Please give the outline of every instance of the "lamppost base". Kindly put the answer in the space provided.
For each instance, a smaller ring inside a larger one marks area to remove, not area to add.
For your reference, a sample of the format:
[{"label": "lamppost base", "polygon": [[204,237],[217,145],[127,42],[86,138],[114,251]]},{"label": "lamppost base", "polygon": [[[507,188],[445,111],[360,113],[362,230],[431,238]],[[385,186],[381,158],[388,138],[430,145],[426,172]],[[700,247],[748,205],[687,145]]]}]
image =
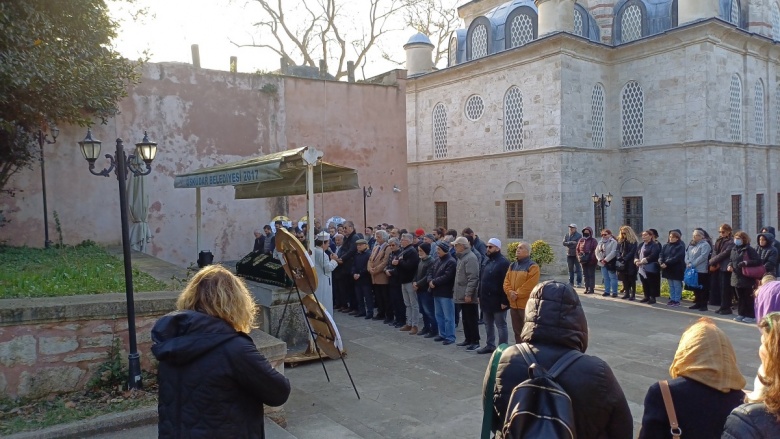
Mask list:
[{"label": "lamppost base", "polygon": [[140,354],[136,353],[132,354],[132,353],[128,355],[128,367],[129,371],[128,378],[128,389],[143,389],[140,361]]}]

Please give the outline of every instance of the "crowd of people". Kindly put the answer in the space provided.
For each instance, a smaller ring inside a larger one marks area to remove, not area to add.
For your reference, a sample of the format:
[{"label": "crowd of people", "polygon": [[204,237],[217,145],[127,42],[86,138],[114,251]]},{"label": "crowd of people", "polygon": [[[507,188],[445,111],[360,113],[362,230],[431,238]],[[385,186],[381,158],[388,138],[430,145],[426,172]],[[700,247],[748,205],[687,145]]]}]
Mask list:
[{"label": "crowd of people", "polygon": [[[669,230],[666,243],[660,243],[658,231],[652,228],[642,231],[640,240],[630,226],[620,227],[616,238],[610,229],[601,229],[600,238],[595,237],[593,229],[587,226],[579,234],[576,224],[569,224],[569,232],[563,237],[563,245],[568,248],[567,257],[570,284],[582,288],[584,279],[585,294],[594,294],[596,268],[600,269],[604,283],[603,296],[617,297],[622,292],[622,299],[635,300],[637,277],[641,282],[644,295],[642,303],[655,304],[661,294],[661,280],[665,279],[669,287],[668,306],[680,307],[684,288],[693,292],[694,300],[689,309],[707,311],[709,306],[717,306],[716,314],[732,315],[732,300],[737,299],[737,315],[733,320],[746,323],[756,323],[753,301],[758,282],[765,274],[776,275],[780,266],[780,241],[775,239],[775,229],[770,226],[764,227],[757,236],[755,247],[751,247],[751,237],[744,231],[734,232],[729,224],[721,224],[718,230],[719,236],[714,243],[708,233],[702,228],[694,228],[687,246],[679,229]],[[618,290],[619,281],[622,282],[622,290]]]}]

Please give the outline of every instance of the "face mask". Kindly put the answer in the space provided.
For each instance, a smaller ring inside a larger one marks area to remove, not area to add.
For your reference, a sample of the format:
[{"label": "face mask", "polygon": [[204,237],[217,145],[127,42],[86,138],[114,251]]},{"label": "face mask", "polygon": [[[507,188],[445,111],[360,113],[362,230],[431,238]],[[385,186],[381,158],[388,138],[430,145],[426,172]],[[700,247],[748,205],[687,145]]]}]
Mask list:
[{"label": "face mask", "polygon": [[736,239],[735,238],[734,243],[736,246],[741,246],[743,243],[741,239]]},{"label": "face mask", "polygon": [[584,233],[583,232],[583,236],[587,238],[588,237],[590,237],[590,233],[586,233],[588,232]]}]

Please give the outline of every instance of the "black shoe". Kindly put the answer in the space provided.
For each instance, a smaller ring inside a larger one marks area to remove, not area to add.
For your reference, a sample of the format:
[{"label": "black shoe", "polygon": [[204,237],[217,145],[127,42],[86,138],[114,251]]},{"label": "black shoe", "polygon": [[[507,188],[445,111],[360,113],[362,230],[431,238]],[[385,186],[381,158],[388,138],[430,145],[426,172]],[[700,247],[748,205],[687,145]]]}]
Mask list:
[{"label": "black shoe", "polygon": [[656,299],[654,298],[650,298],[647,303],[650,304],[654,304],[656,303]]},{"label": "black shoe", "polygon": [[383,323],[386,324],[392,324],[393,322],[393,320],[391,319],[387,319],[387,318],[383,320]]},{"label": "black shoe", "polygon": [[635,292],[632,292],[630,297],[629,300],[631,301],[635,301]]},{"label": "black shoe", "polygon": [[374,320],[384,320],[384,317],[382,316],[375,316],[371,319]]},{"label": "black shoe", "polygon": [[481,348],[476,351],[478,354],[491,354],[495,349],[495,348],[490,346],[486,346]]},{"label": "black shoe", "polygon": [[709,311],[707,304],[702,304],[698,309],[698,310],[703,311]]},{"label": "black shoe", "polygon": [[392,325],[396,328],[400,328],[406,325],[404,324],[406,323],[397,322]]},{"label": "black shoe", "polygon": [[609,297],[610,295],[610,293],[606,292],[601,295],[604,297]]},{"label": "black shoe", "polygon": [[478,344],[471,344],[465,349],[468,351],[477,351],[480,347],[480,345]]},{"label": "black shoe", "polygon": [[429,333],[429,330],[425,329],[423,329],[419,331],[418,332],[416,335],[421,336],[423,336]]},{"label": "black shoe", "polygon": [[731,315],[733,314],[731,310],[732,309],[720,309],[716,311],[717,314],[724,315]]},{"label": "black shoe", "polygon": [[437,335],[437,336],[434,337],[434,341],[437,342],[441,342],[445,340],[443,337]]},{"label": "black shoe", "polygon": [[625,292],[623,296],[621,298],[622,300],[626,300],[630,299],[630,295],[631,296],[629,292]]},{"label": "black shoe", "polygon": [[357,313],[359,314],[355,314],[354,317],[366,317],[366,314],[364,313]]},{"label": "black shoe", "polygon": [[433,338],[438,337],[438,334],[434,332],[430,332],[423,337],[425,338]]},{"label": "black shoe", "polygon": [[443,343],[442,344],[446,346],[447,345],[453,344],[454,342],[455,341],[445,340],[441,342]]},{"label": "black shoe", "polygon": [[456,346],[460,347],[469,346],[472,344],[471,342],[463,340],[465,341],[457,343],[456,342]]},{"label": "black shoe", "polygon": [[646,296],[641,300],[640,299],[640,303],[648,303],[650,300],[650,298]]},{"label": "black shoe", "polygon": [[367,320],[372,320],[373,318],[373,316],[371,315],[366,315],[364,318]]},{"label": "black shoe", "polygon": [[694,304],[690,306],[687,308],[693,310],[698,310],[700,307],[700,305],[698,304]]}]

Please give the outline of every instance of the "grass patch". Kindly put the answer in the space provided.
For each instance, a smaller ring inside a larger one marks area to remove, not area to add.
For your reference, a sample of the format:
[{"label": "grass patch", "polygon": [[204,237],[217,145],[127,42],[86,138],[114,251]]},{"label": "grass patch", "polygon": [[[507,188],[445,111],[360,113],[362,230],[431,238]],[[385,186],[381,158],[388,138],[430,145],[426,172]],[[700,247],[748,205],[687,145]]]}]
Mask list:
[{"label": "grass patch", "polygon": [[[2,265],[0,272],[0,299],[9,298],[50,297],[125,292],[124,263],[108,253],[102,248],[88,241],[73,247],[61,247],[46,249],[0,246],[0,258]],[[133,268],[133,286],[135,292],[143,292],[165,290],[169,286]]]},{"label": "grass patch", "polygon": [[157,402],[157,390],[156,385],[147,390],[119,392],[87,391],[53,397],[45,400],[32,401],[26,400],[0,400],[0,437],[24,431],[31,431],[38,430],[59,424],[69,423],[111,413],[126,411],[138,408],[155,406]]}]

